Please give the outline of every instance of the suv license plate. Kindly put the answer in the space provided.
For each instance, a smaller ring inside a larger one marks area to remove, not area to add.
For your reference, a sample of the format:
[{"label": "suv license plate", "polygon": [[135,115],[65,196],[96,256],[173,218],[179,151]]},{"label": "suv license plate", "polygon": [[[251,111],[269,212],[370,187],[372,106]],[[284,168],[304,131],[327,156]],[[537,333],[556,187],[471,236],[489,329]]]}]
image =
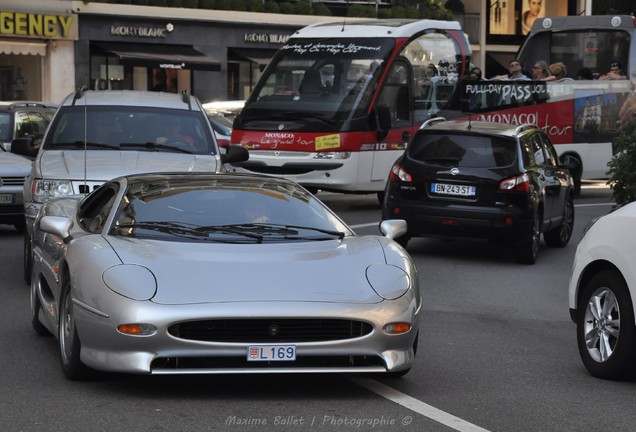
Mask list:
[{"label": "suv license plate", "polygon": [[476,186],[455,185],[438,183],[431,183],[431,192],[436,194],[440,194],[456,196],[461,196],[474,197],[476,194]]},{"label": "suv license plate", "polygon": [[296,361],[296,345],[252,345],[248,346],[247,355],[247,361]]},{"label": "suv license plate", "polygon": [[0,203],[3,204],[11,204],[14,202],[13,199],[13,195],[9,194],[0,194]]}]

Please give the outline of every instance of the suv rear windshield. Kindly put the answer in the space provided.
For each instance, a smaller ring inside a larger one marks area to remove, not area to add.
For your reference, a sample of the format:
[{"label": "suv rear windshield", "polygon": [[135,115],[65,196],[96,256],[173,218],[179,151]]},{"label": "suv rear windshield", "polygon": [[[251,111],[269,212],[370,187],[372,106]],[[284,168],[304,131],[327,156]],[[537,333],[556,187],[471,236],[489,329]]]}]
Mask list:
[{"label": "suv rear windshield", "polygon": [[85,141],[87,149],[94,150],[163,151],[210,155],[214,153],[215,149],[206,116],[199,111],[192,111],[147,107],[109,106],[76,106],[61,108],[52,125],[43,148],[49,150],[83,149]]},{"label": "suv rear windshield", "polygon": [[462,134],[453,135],[449,134],[431,134],[427,133],[417,135],[413,142],[408,146],[408,156],[413,160],[433,165],[460,167],[491,168],[508,167],[515,162],[517,154],[516,144],[513,140],[497,137]]}]

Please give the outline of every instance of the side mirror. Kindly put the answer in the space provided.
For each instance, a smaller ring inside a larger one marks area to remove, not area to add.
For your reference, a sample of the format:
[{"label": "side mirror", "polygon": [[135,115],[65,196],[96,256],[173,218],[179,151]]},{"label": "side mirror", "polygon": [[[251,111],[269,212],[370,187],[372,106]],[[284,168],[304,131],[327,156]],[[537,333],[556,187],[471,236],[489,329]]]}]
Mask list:
[{"label": "side mirror", "polygon": [[578,158],[575,157],[570,155],[565,155],[561,157],[560,162],[563,167],[569,169],[570,171],[574,171],[578,169],[580,167],[580,163],[578,159]]},{"label": "side mirror", "polygon": [[225,164],[226,163],[234,163],[247,161],[249,158],[249,153],[247,149],[242,146],[234,144],[229,144],[226,148],[225,154],[221,154],[221,162]]},{"label": "side mirror", "polygon": [[35,147],[33,137],[29,136],[28,137],[18,138],[14,139],[11,144],[11,152],[34,160],[37,155],[39,149]]},{"label": "side mirror", "polygon": [[400,219],[388,219],[381,222],[379,226],[380,232],[386,237],[391,239],[395,239],[401,237],[407,233],[407,221]]},{"label": "side mirror", "polygon": [[54,235],[62,239],[65,243],[69,242],[71,238],[70,233],[71,228],[73,225],[73,220],[69,218],[65,217],[57,216],[43,216],[39,221],[39,226],[42,231],[49,234]]},{"label": "side mirror", "polygon": [[391,111],[388,105],[377,106],[378,125],[377,136],[377,140],[383,140],[387,135],[392,126],[391,117]]}]

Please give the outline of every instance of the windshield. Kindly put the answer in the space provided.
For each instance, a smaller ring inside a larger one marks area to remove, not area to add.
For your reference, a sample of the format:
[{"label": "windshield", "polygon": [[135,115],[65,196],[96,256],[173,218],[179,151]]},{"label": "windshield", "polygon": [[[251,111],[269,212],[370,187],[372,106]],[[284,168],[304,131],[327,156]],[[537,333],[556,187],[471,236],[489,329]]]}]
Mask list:
[{"label": "windshield", "polygon": [[[372,96],[383,69],[384,62],[394,46],[394,40],[381,38],[367,38],[360,40],[330,38],[330,39],[293,39],[278,52],[242,111],[239,118],[241,128],[249,129],[270,128],[286,119],[286,130],[341,130],[342,123],[348,120],[366,116]],[[299,122],[294,125],[294,119]]]},{"label": "windshield", "polygon": [[514,140],[497,137],[462,134],[457,135],[447,134],[419,133],[408,148],[408,155],[411,160],[431,165],[454,167],[489,168],[495,168],[508,167],[514,163],[517,155],[517,148]]},{"label": "windshield", "polygon": [[210,155],[215,153],[215,146],[206,117],[198,111],[189,111],[147,107],[109,106],[75,106],[61,108],[52,125],[43,148],[49,150],[65,150],[80,149],[101,150],[160,151]]},{"label": "windshield", "polygon": [[111,234],[129,236],[161,238],[172,240],[183,240],[252,243],[309,240],[330,240],[353,234],[342,221],[309,193],[297,185],[263,180],[256,182],[238,176],[236,180],[165,180],[153,182],[140,182],[130,184],[111,228]]}]

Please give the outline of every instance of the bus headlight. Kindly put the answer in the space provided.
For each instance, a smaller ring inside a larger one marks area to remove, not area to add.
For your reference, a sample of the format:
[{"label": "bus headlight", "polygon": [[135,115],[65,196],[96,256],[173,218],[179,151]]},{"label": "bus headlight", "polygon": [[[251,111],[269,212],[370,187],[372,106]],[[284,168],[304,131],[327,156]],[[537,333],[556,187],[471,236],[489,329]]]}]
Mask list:
[{"label": "bus headlight", "polygon": [[347,159],[351,156],[351,152],[325,152],[323,153],[317,153],[314,157],[314,159],[319,159],[338,160]]},{"label": "bus headlight", "polygon": [[50,198],[71,195],[73,194],[73,190],[71,182],[68,180],[51,180],[37,179],[33,181],[31,189],[33,201],[42,203]]}]

